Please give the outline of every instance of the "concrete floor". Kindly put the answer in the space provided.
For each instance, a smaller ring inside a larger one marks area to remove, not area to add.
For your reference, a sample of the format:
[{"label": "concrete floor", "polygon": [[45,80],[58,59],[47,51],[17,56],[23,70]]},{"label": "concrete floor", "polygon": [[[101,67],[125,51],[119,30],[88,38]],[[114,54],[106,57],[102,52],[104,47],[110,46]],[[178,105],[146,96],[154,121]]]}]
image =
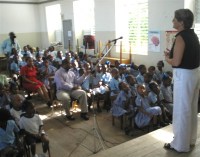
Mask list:
[{"label": "concrete floor", "polygon": [[[36,107],[36,109],[39,113],[44,123],[44,128],[50,140],[51,157],[86,157],[95,154],[98,156],[108,156],[110,157],[118,155],[116,149],[123,150],[124,153],[127,154],[125,150],[126,148],[130,148],[129,143],[135,147],[138,145],[134,142],[143,141],[145,149],[146,149],[145,142],[149,143],[148,139],[151,137],[151,133],[149,136],[147,129],[143,130],[139,130],[135,129],[131,135],[126,135],[124,131],[120,127],[120,121],[116,119],[115,122],[116,122],[115,126],[112,126],[112,117],[110,113],[104,110],[100,113],[89,112],[90,119],[87,121],[82,120],[80,117],[80,113],[74,113],[75,121],[69,121],[65,118],[64,111],[61,113],[61,107],[55,107],[54,111],[46,105],[38,96],[34,96],[31,101],[33,101]],[[163,142],[159,142],[158,140],[151,141],[157,144],[156,150],[158,147],[164,155],[164,156],[169,157],[165,153],[166,151],[163,152]],[[133,150],[143,152],[143,146],[141,146],[141,142],[138,148],[134,148]],[[41,148],[41,144],[38,144],[37,149],[37,154],[42,154]],[[167,127],[167,131],[171,130],[171,126]],[[149,147],[149,151],[151,151],[151,144]],[[123,154],[119,155],[117,156],[127,156]],[[156,132],[151,132],[156,135]],[[147,138],[143,137],[147,135]],[[130,149],[126,151],[130,152]],[[163,132],[161,128],[161,132]]]},{"label": "concrete floor", "polygon": [[[64,111],[61,113],[58,107],[54,109],[54,112],[43,103],[41,101],[37,96],[32,99],[35,105],[37,110],[43,119],[45,131],[46,131],[50,140],[51,157],[86,157],[99,152],[120,144],[130,140],[134,138],[147,133],[147,132],[139,130],[135,130],[133,135],[131,136],[126,135],[124,131],[120,127],[120,121],[116,119],[115,122],[116,122],[115,126],[112,126],[112,117],[110,113],[104,110],[100,113],[93,114],[93,112],[89,112],[90,118],[88,121],[85,121],[80,118],[80,113],[75,113],[74,115],[76,119],[75,121],[69,121],[65,118]],[[40,154],[42,153],[40,144],[38,144],[37,149],[37,153]]]}]

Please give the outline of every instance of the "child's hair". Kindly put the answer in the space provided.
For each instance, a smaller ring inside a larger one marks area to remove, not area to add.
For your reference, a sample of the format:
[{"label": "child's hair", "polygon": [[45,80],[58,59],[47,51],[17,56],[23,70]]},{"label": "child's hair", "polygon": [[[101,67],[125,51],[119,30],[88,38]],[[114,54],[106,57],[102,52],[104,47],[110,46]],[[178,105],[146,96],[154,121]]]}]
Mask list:
[{"label": "child's hair", "polygon": [[135,76],[132,75],[128,75],[126,78],[127,83],[130,83],[131,78]]},{"label": "child's hair", "polygon": [[82,68],[79,69],[79,73],[81,76],[84,72],[84,69]]},{"label": "child's hair", "polygon": [[159,64],[163,67],[164,67],[164,63],[161,59],[160,62],[159,60],[157,64]]},{"label": "child's hair", "polygon": [[12,119],[12,117],[9,111],[10,110],[8,110],[4,108],[0,108],[0,122],[5,122],[11,119]]},{"label": "child's hair", "polygon": [[24,102],[23,100],[22,106],[24,111],[28,111],[26,110],[34,104],[30,101],[26,100]]},{"label": "child's hair", "polygon": [[150,66],[148,69],[148,71],[152,70],[155,71],[156,70],[155,66]]},{"label": "child's hair", "polygon": [[154,90],[152,89],[155,87],[159,85],[155,82],[153,81],[149,83],[149,86],[150,90]]},{"label": "child's hair", "polygon": [[146,65],[142,64],[138,66],[138,70],[140,71],[144,68],[146,67],[144,66]]},{"label": "child's hair", "polygon": [[120,82],[118,85],[118,87],[121,91],[122,89],[122,85],[123,87],[124,82]]}]

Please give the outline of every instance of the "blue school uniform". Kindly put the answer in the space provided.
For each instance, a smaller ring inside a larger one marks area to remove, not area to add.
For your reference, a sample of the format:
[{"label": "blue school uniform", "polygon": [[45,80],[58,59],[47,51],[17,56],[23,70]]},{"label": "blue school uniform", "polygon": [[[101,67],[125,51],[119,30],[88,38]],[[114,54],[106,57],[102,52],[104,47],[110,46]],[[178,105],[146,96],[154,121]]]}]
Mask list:
[{"label": "blue school uniform", "polygon": [[107,72],[106,73],[102,75],[101,80],[103,83],[103,84],[107,84],[107,86],[110,82],[112,78],[111,74]]},{"label": "blue school uniform", "polygon": [[112,78],[109,85],[111,93],[110,95],[113,96],[119,93],[120,92],[119,87],[118,88],[120,81],[121,83],[120,79],[118,79]]},{"label": "blue school uniform", "polygon": [[[154,92],[150,91],[148,95],[148,97],[150,104],[153,104],[153,106],[158,105],[156,103],[158,99],[157,96]],[[159,94],[159,99],[162,100],[164,99],[161,91]]]},{"label": "blue school uniform", "polygon": [[[147,112],[153,115],[161,115],[162,113],[161,108],[159,106],[151,107],[149,103],[148,97],[142,97],[142,96],[138,94],[136,100],[135,99],[136,106],[141,107]],[[135,122],[138,127],[141,128],[146,126],[149,125],[149,124],[151,120],[151,118],[147,115],[139,111],[136,115],[135,118]]]},{"label": "blue school uniform", "polygon": [[143,84],[144,83],[144,79],[143,75],[140,74],[142,73],[139,73],[136,78],[137,83],[139,84]]},{"label": "blue school uniform", "polygon": [[[124,109],[125,107],[125,102],[128,101],[126,100],[131,98],[131,93],[129,90],[128,94],[121,90],[117,97],[113,103],[112,105],[111,112],[113,116],[120,116],[128,112],[127,111],[126,109]],[[132,110],[131,107],[130,110]]]},{"label": "blue school uniform", "polygon": [[14,121],[15,120],[8,120],[7,123],[6,130],[5,130],[1,128],[0,129],[0,150],[1,150],[13,144],[14,144],[15,138],[15,136],[14,132],[19,132],[19,129]]}]

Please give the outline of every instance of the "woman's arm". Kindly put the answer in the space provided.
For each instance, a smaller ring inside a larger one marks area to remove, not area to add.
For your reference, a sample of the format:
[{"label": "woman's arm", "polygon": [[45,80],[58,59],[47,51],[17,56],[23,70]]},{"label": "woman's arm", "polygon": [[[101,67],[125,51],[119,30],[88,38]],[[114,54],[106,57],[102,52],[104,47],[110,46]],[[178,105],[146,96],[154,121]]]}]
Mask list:
[{"label": "woman's arm", "polygon": [[165,53],[165,59],[170,65],[174,66],[178,66],[182,63],[181,62],[183,55],[185,47],[185,43],[182,37],[180,36],[181,35],[177,36],[175,43],[173,55],[173,58],[169,58],[169,54]]}]

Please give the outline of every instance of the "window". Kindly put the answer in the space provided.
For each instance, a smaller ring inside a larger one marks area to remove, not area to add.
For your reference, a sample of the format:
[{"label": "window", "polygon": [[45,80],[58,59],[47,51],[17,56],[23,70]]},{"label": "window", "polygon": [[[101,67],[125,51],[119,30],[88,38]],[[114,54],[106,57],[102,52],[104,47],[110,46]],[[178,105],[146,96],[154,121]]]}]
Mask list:
[{"label": "window", "polygon": [[60,4],[56,4],[56,5],[47,6],[46,9],[47,28],[48,32],[48,37],[50,42],[54,44],[58,42],[61,42],[62,40],[61,31],[62,27],[61,22],[61,9]]},{"label": "window", "polygon": [[123,52],[129,51],[130,44],[132,45],[132,49],[133,53],[140,54],[147,54],[148,46],[148,0],[116,0],[116,36],[123,36]]},{"label": "window", "polygon": [[77,36],[86,35],[94,35],[95,33],[95,28],[94,11],[94,0],[78,0],[73,2],[74,14],[75,31]]}]

